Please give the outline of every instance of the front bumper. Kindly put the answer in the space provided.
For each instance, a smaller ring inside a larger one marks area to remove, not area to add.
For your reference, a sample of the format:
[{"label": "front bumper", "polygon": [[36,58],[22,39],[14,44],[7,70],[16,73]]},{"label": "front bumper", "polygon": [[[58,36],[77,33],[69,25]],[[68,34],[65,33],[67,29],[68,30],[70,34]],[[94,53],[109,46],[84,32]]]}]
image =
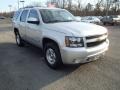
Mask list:
[{"label": "front bumper", "polygon": [[94,57],[98,56],[97,57],[104,54],[108,49],[109,45],[109,40],[105,40],[107,41],[98,46],[89,48],[84,48],[86,47],[82,48],[71,48],[65,47],[62,49],[61,50],[61,54],[63,63],[66,64],[75,64],[89,62],[94,60],[96,60],[92,58]]}]

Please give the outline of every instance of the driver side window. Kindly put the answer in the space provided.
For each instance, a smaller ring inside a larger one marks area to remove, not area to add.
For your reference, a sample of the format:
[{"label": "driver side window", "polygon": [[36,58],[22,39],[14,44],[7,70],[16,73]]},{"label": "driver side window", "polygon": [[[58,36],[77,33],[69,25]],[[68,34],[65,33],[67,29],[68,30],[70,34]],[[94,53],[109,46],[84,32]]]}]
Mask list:
[{"label": "driver side window", "polygon": [[28,19],[31,18],[37,18],[35,19],[39,20],[39,16],[37,11],[33,9],[31,10],[30,11],[28,18]]}]

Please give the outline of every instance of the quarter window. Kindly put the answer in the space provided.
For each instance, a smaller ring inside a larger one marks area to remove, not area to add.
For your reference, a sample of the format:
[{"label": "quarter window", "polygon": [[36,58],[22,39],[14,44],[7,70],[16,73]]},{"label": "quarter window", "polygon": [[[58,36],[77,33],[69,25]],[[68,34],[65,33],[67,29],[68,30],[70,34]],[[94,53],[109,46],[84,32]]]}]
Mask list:
[{"label": "quarter window", "polygon": [[16,12],[15,13],[13,19],[13,20],[17,20],[21,12],[21,10]]}]

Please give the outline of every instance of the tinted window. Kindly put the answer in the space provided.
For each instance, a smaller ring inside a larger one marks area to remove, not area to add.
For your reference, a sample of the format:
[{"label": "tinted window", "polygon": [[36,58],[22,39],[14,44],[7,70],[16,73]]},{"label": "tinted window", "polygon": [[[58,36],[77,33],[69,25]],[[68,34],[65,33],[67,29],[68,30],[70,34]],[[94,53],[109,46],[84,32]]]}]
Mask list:
[{"label": "tinted window", "polygon": [[22,13],[21,18],[20,16],[20,21],[23,22],[25,22],[27,17],[28,11],[29,10],[24,10]]},{"label": "tinted window", "polygon": [[30,10],[29,17],[30,19],[30,17],[39,19],[39,18],[38,14],[36,10]]}]

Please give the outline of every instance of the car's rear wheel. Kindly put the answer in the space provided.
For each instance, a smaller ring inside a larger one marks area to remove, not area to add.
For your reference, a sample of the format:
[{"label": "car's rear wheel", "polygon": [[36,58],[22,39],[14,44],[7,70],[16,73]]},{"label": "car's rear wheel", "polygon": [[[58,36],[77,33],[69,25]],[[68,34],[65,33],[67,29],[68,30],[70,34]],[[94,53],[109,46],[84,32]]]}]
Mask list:
[{"label": "car's rear wheel", "polygon": [[114,23],[110,24],[113,26],[116,24]]},{"label": "car's rear wheel", "polygon": [[15,32],[16,44],[21,47],[24,46],[24,43],[21,37],[20,36],[19,32]]},{"label": "car's rear wheel", "polygon": [[62,61],[61,56],[59,49],[57,45],[53,43],[47,43],[46,45],[45,43],[44,51],[44,55],[47,65],[53,69],[57,69],[58,68],[62,65]]}]

